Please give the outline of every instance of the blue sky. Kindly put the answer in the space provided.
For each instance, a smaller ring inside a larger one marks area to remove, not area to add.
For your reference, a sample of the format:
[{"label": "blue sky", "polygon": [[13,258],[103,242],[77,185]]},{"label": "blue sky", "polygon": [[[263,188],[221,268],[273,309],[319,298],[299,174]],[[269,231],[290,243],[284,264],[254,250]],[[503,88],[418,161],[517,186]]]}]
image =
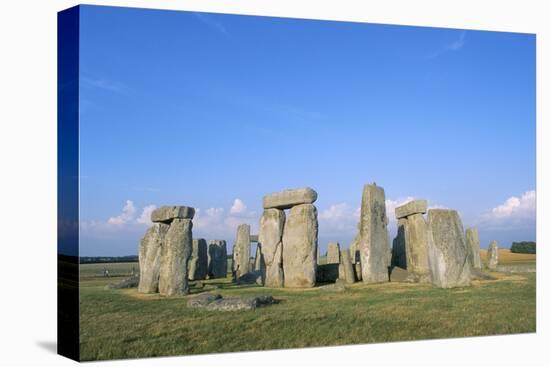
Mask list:
[{"label": "blue sky", "polygon": [[395,231],[394,207],[413,198],[426,198],[430,206],[458,209],[465,226],[478,226],[482,248],[495,238],[505,248],[514,240],[535,240],[535,36],[526,34],[183,12],[84,6],[81,12],[80,104],[81,256],[137,254],[138,242],[147,228],[150,209],[163,205],[188,205],[199,209],[194,224],[194,237],[226,239],[232,247],[237,223],[248,223],[257,231],[263,195],[282,189],[309,186],[318,191],[319,243],[323,252],[329,241],[338,241],[346,248],[355,234],[363,184],[374,181],[385,189],[392,239]]}]

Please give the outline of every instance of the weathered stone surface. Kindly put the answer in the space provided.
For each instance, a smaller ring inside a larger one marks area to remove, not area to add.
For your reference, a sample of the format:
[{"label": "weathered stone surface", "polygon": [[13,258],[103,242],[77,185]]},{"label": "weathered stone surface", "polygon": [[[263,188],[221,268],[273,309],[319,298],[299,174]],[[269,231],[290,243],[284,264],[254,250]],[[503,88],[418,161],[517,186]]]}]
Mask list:
[{"label": "weathered stone surface", "polygon": [[259,242],[259,235],[252,235],[251,233],[250,238],[250,242],[257,242],[255,243]]},{"label": "weathered stone surface", "polygon": [[406,269],[407,265],[406,249],[405,242],[405,227],[407,222],[407,218],[402,218],[398,220],[397,229],[397,234],[393,241],[392,245],[392,249],[391,266],[394,266]]},{"label": "weathered stone surface", "polygon": [[147,231],[144,237],[141,241],[139,251],[139,256],[140,278],[138,289],[139,293],[157,293],[158,289],[160,270],[161,249],[164,239],[169,227],[169,225],[162,223],[154,223]]},{"label": "weathered stone surface", "polygon": [[182,219],[192,219],[195,213],[195,209],[191,207],[183,206],[164,206],[154,210],[151,214],[151,222],[171,222],[172,220],[177,218]]},{"label": "weathered stone surface", "polygon": [[496,241],[492,241],[489,246],[487,252],[487,264],[488,268],[492,270],[496,270],[497,269],[498,261],[498,246]]},{"label": "weathered stone surface", "polygon": [[171,223],[165,237],[161,250],[161,255],[159,285],[159,293],[163,295],[170,296],[185,294],[189,293],[189,288],[187,274],[187,263],[190,257],[192,249],[192,221],[188,219],[175,218]]},{"label": "weathered stone surface", "polygon": [[397,219],[403,218],[415,214],[422,214],[426,213],[427,209],[427,200],[414,200],[396,208],[395,213]]},{"label": "weathered stone surface", "polygon": [[318,264],[316,271],[316,283],[334,282],[338,279],[339,275],[339,264]]},{"label": "weathered stone surface", "polygon": [[205,239],[193,239],[191,256],[188,262],[188,280],[202,280],[206,279],[208,271],[208,255],[207,244]]},{"label": "weathered stone surface", "polygon": [[465,240],[462,222],[456,210],[438,209],[430,209],[428,212],[428,256],[432,282],[433,286],[444,288],[467,286],[471,284],[471,267],[469,259],[469,251]]},{"label": "weathered stone surface", "polygon": [[482,269],[482,265],[480,255],[480,245],[479,236],[477,228],[470,228],[466,230],[466,242],[469,249],[470,263],[474,269]]},{"label": "weathered stone surface", "polygon": [[306,187],[307,188],[294,189],[286,190],[279,192],[269,194],[263,197],[263,208],[266,209],[274,208],[281,209],[288,209],[296,205],[307,204],[311,204],[315,202],[317,198],[317,194],[312,188]]},{"label": "weathered stone surface", "polygon": [[339,279],[346,283],[350,284],[355,282],[355,275],[348,248],[340,251],[339,277]]},{"label": "weathered stone surface", "polygon": [[120,289],[133,288],[138,287],[139,283],[139,275],[135,275],[117,283],[107,285],[107,289]]},{"label": "weathered stone surface", "polygon": [[237,232],[236,239],[233,250],[233,271],[235,274],[236,278],[239,278],[246,274],[250,271],[250,226],[247,224],[240,224],[237,228]]},{"label": "weathered stone surface", "polygon": [[327,255],[326,264],[339,264],[340,262],[340,246],[338,242],[330,242],[328,245],[327,251]]},{"label": "weathered stone surface", "polygon": [[412,214],[407,217],[405,227],[405,245],[406,265],[405,269],[416,277],[419,282],[426,283],[431,281],[431,277],[428,259],[428,229],[427,224],[422,214]]},{"label": "weathered stone surface", "polygon": [[254,271],[259,271],[263,273],[261,274],[265,274],[265,262],[263,258],[262,251],[261,247],[262,249],[261,243],[258,242],[256,248],[256,252],[254,260]]},{"label": "weathered stone surface", "polygon": [[259,245],[261,245],[262,256],[265,267],[263,278],[265,287],[283,287],[284,283],[282,255],[283,246],[282,239],[286,216],[283,210],[277,209],[265,209],[260,220],[259,239]]},{"label": "weathered stone surface", "polygon": [[[353,241],[351,242],[349,250],[350,252],[350,257],[353,264],[357,264],[360,263],[360,251],[359,247],[360,241],[360,235],[359,231],[358,232]],[[359,225],[358,224],[358,229],[359,229]]]},{"label": "weathered stone surface", "polygon": [[208,303],[202,302],[197,302],[191,307],[203,308],[209,311],[232,311],[253,310],[257,308],[271,305],[275,302],[272,296],[266,295],[267,296],[244,297],[224,298],[220,297],[212,300],[212,297],[207,298]]},{"label": "weathered stone surface", "polygon": [[208,274],[209,278],[225,278],[227,275],[227,246],[225,240],[210,240],[208,244]]},{"label": "weathered stone surface", "polygon": [[318,233],[317,208],[311,204],[304,204],[291,207],[283,232],[283,261],[284,287],[314,287],[316,279]]},{"label": "weathered stone surface", "polygon": [[389,244],[389,235],[387,227],[388,221],[386,214],[385,197],[384,189],[374,184],[368,184],[364,186],[362,198],[360,225],[360,241],[359,245],[361,256],[362,281],[368,283],[387,282],[389,279],[388,274],[389,258],[388,254],[390,253]]},{"label": "weathered stone surface", "polygon": [[203,308],[214,301],[222,298],[223,297],[219,294],[207,293],[202,293],[195,296],[188,300],[187,305],[188,307],[197,308]]},{"label": "weathered stone surface", "polygon": [[359,262],[355,264],[353,264],[354,266],[355,277],[357,280],[358,281],[362,281],[362,270],[361,263]]},{"label": "weathered stone surface", "polygon": [[418,281],[417,277],[412,273],[406,270],[396,266],[391,269],[390,280],[392,282],[402,282],[413,283]]},{"label": "weathered stone surface", "polygon": [[256,284],[261,285],[263,284],[263,280],[261,271],[251,271],[234,280],[237,285],[246,284]]}]

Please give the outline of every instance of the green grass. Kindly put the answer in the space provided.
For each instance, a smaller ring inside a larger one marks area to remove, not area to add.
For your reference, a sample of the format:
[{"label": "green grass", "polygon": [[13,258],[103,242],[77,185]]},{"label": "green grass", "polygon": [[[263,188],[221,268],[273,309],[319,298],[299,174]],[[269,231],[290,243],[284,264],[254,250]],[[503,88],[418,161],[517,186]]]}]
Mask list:
[{"label": "green grass", "polygon": [[254,286],[232,286],[228,279],[206,281],[221,284],[222,288],[216,291],[227,297],[233,296],[271,294],[281,303],[253,311],[215,312],[186,308],[187,297],[165,298],[158,295],[140,295],[134,290],[107,290],[103,287],[116,278],[90,277],[81,281],[81,356],[83,360],[109,359],[289,348],[471,336],[535,332],[535,274],[507,275],[498,274],[499,279],[492,281],[476,281],[470,288],[438,289],[426,285],[390,283],[375,285],[356,284],[341,292],[318,289],[307,290],[271,289]]},{"label": "green grass", "polygon": [[95,277],[99,277],[103,275],[104,269],[108,270],[110,276],[130,276],[133,268],[137,275],[139,272],[139,264],[136,262],[129,262],[127,263],[106,263],[84,264],[80,265],[80,278]]}]

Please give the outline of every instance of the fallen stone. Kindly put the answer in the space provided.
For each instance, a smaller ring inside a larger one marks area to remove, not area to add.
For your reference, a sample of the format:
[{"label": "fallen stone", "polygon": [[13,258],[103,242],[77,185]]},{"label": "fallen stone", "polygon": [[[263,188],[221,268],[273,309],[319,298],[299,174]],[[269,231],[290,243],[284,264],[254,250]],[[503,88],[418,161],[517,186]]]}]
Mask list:
[{"label": "fallen stone", "polygon": [[414,214],[423,214],[427,212],[427,200],[414,200],[396,208],[395,211],[396,219],[407,217]]},{"label": "fallen stone", "polygon": [[392,282],[401,282],[414,283],[418,281],[417,277],[412,273],[406,270],[399,267],[394,267],[391,269],[390,280]]},{"label": "fallen stone", "polygon": [[138,287],[139,282],[139,278],[138,274],[128,278],[120,282],[112,284],[110,284],[106,287],[109,289],[122,289],[133,288]]},{"label": "fallen stone", "polygon": [[349,249],[345,249],[340,251],[340,255],[339,274],[338,279],[348,284],[351,284],[355,282],[355,276],[352,262],[349,253]]},{"label": "fallen stone", "polygon": [[252,271],[247,273],[236,279],[236,283],[237,285],[248,284],[262,284],[261,280],[262,275],[260,271]]},{"label": "fallen stone", "polygon": [[138,288],[138,292],[143,293],[157,293],[159,287],[161,248],[166,234],[169,228],[169,225],[162,223],[154,223],[147,231],[144,237],[141,241],[139,251],[139,257],[140,279]]},{"label": "fallen stone", "polygon": [[154,222],[168,222],[168,223],[177,218],[182,219],[192,219],[195,213],[195,209],[191,207],[183,206],[164,206],[154,210],[151,214],[151,221]]},{"label": "fallen stone", "polygon": [[224,298],[218,299],[206,305],[205,309],[211,311],[231,311],[254,310],[257,308],[271,305],[275,302],[272,296],[256,296],[258,297],[238,298]]},{"label": "fallen stone", "polygon": [[206,279],[208,270],[208,263],[207,244],[205,239],[193,239],[191,256],[188,262],[188,280],[202,280]]},{"label": "fallen stone", "polygon": [[518,264],[516,265],[497,265],[495,270],[499,272],[512,273],[535,273],[536,271],[536,265],[534,264]]},{"label": "fallen stone", "polygon": [[250,242],[257,242],[255,243],[259,242],[259,235],[252,235],[252,234],[248,237],[250,237]]},{"label": "fallen stone", "polygon": [[327,255],[326,264],[339,264],[340,262],[340,246],[338,242],[331,242],[328,244]]},{"label": "fallen stone", "polygon": [[286,216],[283,210],[277,209],[265,209],[260,220],[259,239],[259,245],[261,245],[264,266],[263,273],[264,286],[268,287],[284,287],[282,250],[283,246],[282,239]]},{"label": "fallen stone", "polygon": [[389,235],[387,227],[388,219],[386,214],[385,197],[384,189],[374,184],[368,184],[364,186],[362,198],[360,222],[360,240],[359,247],[361,256],[362,282],[369,283],[387,282],[389,279],[388,274],[389,258],[388,254],[390,253],[389,244]]},{"label": "fallen stone", "polygon": [[247,224],[242,224],[237,227],[237,234],[236,239],[233,250],[233,271],[236,277],[239,278],[251,271],[250,270],[250,226]]},{"label": "fallen stone", "polygon": [[480,256],[480,245],[479,236],[477,228],[470,228],[466,230],[466,241],[469,251],[470,262],[474,270],[475,269],[482,269],[482,264]]},{"label": "fallen stone", "polygon": [[498,261],[498,246],[496,241],[492,241],[489,246],[488,250],[487,251],[487,264],[488,268],[492,270],[496,270],[497,269]]},{"label": "fallen stone", "polygon": [[159,280],[159,293],[166,296],[174,296],[188,293],[189,289],[187,273],[187,263],[191,254],[192,246],[192,221],[189,219],[182,219],[176,218],[171,223],[164,240],[161,251],[160,275]]},{"label": "fallen stone", "polygon": [[208,278],[225,278],[227,275],[227,246],[225,240],[210,240],[208,244]]},{"label": "fallen stone", "polygon": [[311,204],[315,202],[317,198],[317,194],[312,188],[306,187],[307,188],[293,189],[287,190],[266,195],[263,199],[263,208],[266,209],[274,208],[281,209],[289,209],[294,206],[304,204]]},{"label": "fallen stone", "polygon": [[202,293],[195,296],[188,300],[187,305],[188,307],[195,308],[203,308],[214,301],[222,298],[223,297],[219,294],[207,293]]},{"label": "fallen stone", "polygon": [[301,204],[291,208],[284,228],[282,241],[284,250],[282,254],[283,260],[284,286],[294,288],[305,288],[314,286],[316,280],[318,227],[317,214],[317,210],[315,206],[311,204]]},{"label": "fallen stone", "polygon": [[469,250],[466,244],[462,222],[456,210],[438,209],[430,209],[428,212],[428,254],[432,283],[436,287],[447,288],[456,287],[469,286],[471,282],[471,267],[469,259]]}]

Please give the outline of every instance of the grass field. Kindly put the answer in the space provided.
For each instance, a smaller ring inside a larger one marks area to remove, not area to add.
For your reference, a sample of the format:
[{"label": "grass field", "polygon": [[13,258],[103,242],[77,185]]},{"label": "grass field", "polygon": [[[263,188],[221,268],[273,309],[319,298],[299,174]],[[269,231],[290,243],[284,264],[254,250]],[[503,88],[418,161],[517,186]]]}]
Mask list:
[{"label": "grass field", "polygon": [[[343,291],[316,288],[308,290],[272,289],[255,286],[235,286],[227,279],[205,281],[222,286],[214,291],[225,297],[270,294],[281,303],[252,311],[242,311],[226,313],[192,309],[186,307],[188,297],[164,298],[158,295],[140,295],[135,289],[119,290],[106,290],[103,286],[118,279],[88,276],[81,279],[81,356],[83,360],[109,359],[289,348],[291,348],[486,335],[535,332],[535,274],[511,274],[491,273],[498,279],[489,281],[475,281],[471,288],[437,289],[428,285],[391,283],[375,285],[354,284]],[[192,295],[200,292],[192,287]]]},{"label": "grass field", "polygon": [[[536,254],[528,254],[514,253],[510,252],[510,249],[498,249],[499,261],[499,265],[530,265],[536,263]],[[479,252],[483,262],[486,263],[487,252],[486,250],[482,250]]]}]

